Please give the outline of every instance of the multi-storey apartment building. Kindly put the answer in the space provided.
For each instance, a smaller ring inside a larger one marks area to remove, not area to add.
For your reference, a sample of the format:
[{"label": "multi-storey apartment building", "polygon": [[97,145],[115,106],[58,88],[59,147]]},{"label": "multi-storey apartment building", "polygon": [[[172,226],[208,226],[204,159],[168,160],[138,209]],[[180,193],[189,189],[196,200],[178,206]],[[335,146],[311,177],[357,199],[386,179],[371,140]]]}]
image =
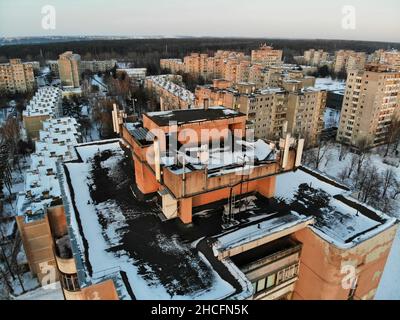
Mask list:
[{"label": "multi-storey apartment building", "polygon": [[31,166],[26,172],[23,191],[19,193],[17,201],[17,215],[16,220],[32,274],[38,277],[39,283],[48,284],[45,280],[53,268],[54,281],[59,278],[55,270],[56,262],[54,256],[54,244],[66,234],[61,232],[61,226],[65,224],[62,205],[61,191],[57,175],[56,162],[76,159],[76,154],[73,146],[81,142],[81,136],[79,132],[79,125],[74,118],[65,118],[51,119],[43,122],[43,127],[39,134],[39,138],[35,143],[35,153],[31,155]]},{"label": "multi-storey apartment building", "polygon": [[252,57],[248,56],[241,52],[218,50],[212,57],[207,54],[193,53],[188,56],[184,57],[183,61],[180,59],[160,59],[160,65],[162,69],[168,70],[172,73],[178,73],[183,72],[191,74],[195,76],[201,76],[207,80],[220,79],[226,79],[237,83],[242,82],[248,82],[250,78],[260,77],[261,70],[265,68],[281,64],[282,62],[282,50],[275,50],[271,47],[265,46],[261,46],[260,50],[253,50]]},{"label": "multi-storey apartment building", "polygon": [[130,83],[135,86],[139,86],[144,84],[146,78],[147,68],[119,68],[115,70],[117,74],[127,73],[125,74],[130,78]]},{"label": "multi-storey apartment building", "polygon": [[196,106],[201,107],[208,105],[216,105],[238,110],[247,116],[248,123],[247,127],[253,129],[256,137],[267,139],[271,139],[281,135],[283,131],[293,134],[299,134],[307,138],[307,143],[311,145],[315,144],[323,128],[323,115],[326,106],[327,92],[324,90],[319,90],[313,87],[315,83],[315,78],[309,83],[302,81],[303,77],[297,72],[292,73],[294,74],[289,73],[286,79],[281,82],[279,86],[259,89],[253,83],[239,83],[232,86],[232,82],[224,80],[214,80],[213,85],[198,86],[195,92],[196,102]]},{"label": "multi-storey apartment building", "polygon": [[364,52],[357,52],[350,50],[339,50],[335,54],[334,72],[338,73],[342,71],[348,72],[354,70],[361,70],[364,68],[367,61],[367,54]]},{"label": "multi-storey apartment building", "polygon": [[48,60],[47,59],[46,64],[49,68],[52,73],[56,76],[59,77],[59,69],[58,60]]},{"label": "multi-storey apartment building", "polygon": [[384,143],[386,139],[388,127],[389,127],[393,116],[397,115],[400,109],[400,72],[392,71],[388,70],[386,65],[368,65],[365,70],[356,72],[350,72],[347,79],[345,96],[344,97],[339,129],[337,137],[338,141],[351,145],[356,146],[361,139],[366,139],[371,147]]},{"label": "multi-storey apartment building", "polygon": [[[126,123],[119,112],[113,113],[114,128],[123,139],[96,142],[75,146],[77,159],[56,165],[63,205],[56,207],[48,206],[45,213],[49,234],[33,244],[51,247],[66,299],[158,299],[163,300],[188,299],[192,300],[245,299],[269,300],[276,299],[374,299],[398,226],[397,220],[363,205],[348,195],[348,188],[301,166],[303,140],[296,140],[287,135],[278,141],[254,140],[246,133],[246,116],[239,112],[218,107],[204,109],[167,111],[144,114],[143,124]],[[208,135],[194,135],[187,146],[187,130],[199,133],[203,130],[210,130]],[[344,284],[343,266],[354,271],[352,277]],[[169,143],[176,138],[183,150],[178,150]],[[32,233],[25,233],[27,241],[36,234]],[[220,145],[231,132],[233,138]],[[181,228],[185,224],[190,224],[190,228]],[[40,270],[47,273],[48,267]]]},{"label": "multi-storey apartment building", "polygon": [[325,62],[329,59],[329,53],[322,50],[311,49],[304,52],[304,56],[303,57],[306,64],[314,66],[318,66]]},{"label": "multi-storey apartment building", "polygon": [[20,59],[10,59],[8,63],[4,63],[0,64],[0,92],[7,93],[14,93],[18,92],[23,93],[29,91],[33,91],[35,87],[34,69],[32,63],[22,63]]},{"label": "multi-storey apartment building", "polygon": [[189,109],[194,106],[195,97],[193,93],[183,87],[182,82],[182,77],[178,75],[161,75],[157,76],[150,76],[145,78],[145,88],[154,91],[160,100],[161,110],[184,109]]},{"label": "multi-storey apartment building", "polygon": [[299,135],[306,138],[307,145],[313,145],[317,144],[320,134],[324,128],[324,112],[326,107],[327,93],[325,90],[319,90],[311,87],[288,93],[287,112],[286,118],[287,122],[287,130],[295,135]]},{"label": "multi-storey apartment building", "polygon": [[26,108],[27,109],[23,111],[22,115],[24,127],[26,131],[27,136],[32,139],[37,139],[39,136],[39,131],[43,129],[43,125],[42,122],[51,118],[58,117],[61,111],[62,99],[62,94],[61,90],[55,87],[42,87],[38,89],[38,90],[30,101]]},{"label": "multi-storey apartment building", "polygon": [[80,70],[83,71],[88,70],[94,73],[103,72],[109,71],[110,70],[114,68],[117,62],[116,60],[112,59],[110,60],[102,60],[82,61],[80,63]]},{"label": "multi-storey apartment building", "polygon": [[161,69],[166,70],[174,74],[181,73],[179,72],[184,72],[185,68],[184,64],[182,60],[183,59],[161,59],[160,61],[160,65]]},{"label": "multi-storey apartment building", "polygon": [[394,67],[400,67],[400,51],[396,50],[384,51],[386,50],[380,49],[382,50],[378,50],[372,54],[372,62],[377,63],[383,64]]},{"label": "multi-storey apartment building", "polygon": [[80,66],[81,60],[80,55],[75,54],[71,51],[67,51],[59,56],[58,62],[59,74],[61,81],[62,87],[67,87],[80,88],[80,76],[81,70]]},{"label": "multi-storey apartment building", "polygon": [[251,55],[251,62],[254,64],[261,64],[264,66],[268,67],[281,64],[282,62],[283,55],[283,51],[281,50],[276,50],[266,44],[262,44],[258,50],[252,50]]}]

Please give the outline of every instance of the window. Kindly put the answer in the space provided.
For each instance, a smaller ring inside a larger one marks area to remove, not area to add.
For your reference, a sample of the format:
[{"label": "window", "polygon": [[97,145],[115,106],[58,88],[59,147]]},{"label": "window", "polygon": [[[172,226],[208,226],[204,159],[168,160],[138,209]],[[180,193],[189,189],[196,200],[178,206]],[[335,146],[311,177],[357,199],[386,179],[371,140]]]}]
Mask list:
[{"label": "window", "polygon": [[269,276],[268,275],[267,280],[266,287],[267,289],[273,287],[275,285],[276,275],[277,274],[273,274]]},{"label": "window", "polygon": [[257,292],[263,291],[265,289],[266,279],[264,278],[259,280],[258,279],[257,286]]},{"label": "window", "polygon": [[72,275],[65,274],[61,273],[61,281],[64,289],[65,289],[69,291],[79,291],[80,288],[77,276],[76,274]]}]

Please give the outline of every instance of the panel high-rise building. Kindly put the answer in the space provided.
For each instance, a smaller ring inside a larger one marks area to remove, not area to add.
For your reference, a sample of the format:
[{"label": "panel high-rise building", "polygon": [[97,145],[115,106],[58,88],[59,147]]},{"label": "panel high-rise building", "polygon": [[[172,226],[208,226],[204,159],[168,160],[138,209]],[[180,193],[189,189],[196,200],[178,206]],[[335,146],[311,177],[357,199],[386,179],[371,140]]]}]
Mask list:
[{"label": "panel high-rise building", "polygon": [[58,62],[59,72],[61,83],[63,87],[72,87],[76,88],[80,87],[80,62],[81,58],[79,54],[75,54],[71,51],[67,51],[59,56]]},{"label": "panel high-rise building", "polygon": [[365,70],[350,72],[348,78],[346,88],[337,140],[347,144],[356,146],[361,139],[367,139],[370,146],[375,146],[384,143],[386,140],[388,129],[394,116],[399,114],[400,86],[400,72],[387,70],[385,66],[381,65],[367,66]]}]

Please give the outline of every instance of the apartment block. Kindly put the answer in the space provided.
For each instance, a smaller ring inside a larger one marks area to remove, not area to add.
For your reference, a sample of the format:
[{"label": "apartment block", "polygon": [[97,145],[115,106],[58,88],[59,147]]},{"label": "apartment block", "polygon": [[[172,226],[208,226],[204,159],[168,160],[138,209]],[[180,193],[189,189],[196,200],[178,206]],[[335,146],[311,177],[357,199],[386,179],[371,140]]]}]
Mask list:
[{"label": "apartment block", "polygon": [[103,72],[109,71],[110,70],[114,68],[117,62],[117,61],[112,59],[110,60],[103,60],[81,61],[80,64],[80,68],[81,72],[88,70],[94,73]]},{"label": "apartment block", "polygon": [[324,90],[320,90],[311,87],[288,93],[287,112],[286,118],[287,120],[287,130],[294,135],[298,135],[305,138],[308,145],[315,145],[318,143],[318,139],[324,127],[324,112],[326,107],[327,97],[327,92]]},{"label": "apartment block", "polygon": [[258,63],[264,66],[268,67],[281,64],[282,62],[283,55],[283,51],[281,50],[276,50],[266,44],[262,44],[258,50],[252,50],[251,55],[251,61],[254,65]]},{"label": "apartment block", "polygon": [[[78,159],[57,164],[57,170],[63,205],[46,208],[48,234],[35,245],[53,248],[53,255],[66,299],[185,300],[373,300],[399,225],[397,220],[367,207],[348,196],[348,187],[301,166],[303,139],[297,140],[288,135],[275,141],[251,139],[246,132],[246,116],[238,111],[212,106],[205,109],[165,111],[145,114],[142,123],[125,123],[117,112],[113,115],[122,139],[88,143],[74,146]],[[355,268],[351,286],[343,286],[343,265]],[[187,129],[198,133],[202,129],[211,130],[209,135],[198,135],[187,144]],[[175,138],[182,144],[183,150],[177,150],[167,142]],[[36,239],[38,230],[31,229],[25,234]],[[221,146],[221,140],[234,131],[233,137]],[[29,255],[27,259],[37,259],[35,255]]]},{"label": "apartment block", "polygon": [[52,73],[57,77],[59,77],[59,69],[58,60],[48,60],[47,59],[46,64],[49,68]]},{"label": "apartment block", "polygon": [[162,75],[158,76],[150,76],[145,78],[145,88],[154,91],[160,100],[161,110],[185,109],[189,109],[194,106],[195,97],[193,93],[183,87],[182,81],[182,77],[178,75]]},{"label": "apartment block", "polygon": [[43,129],[43,121],[53,118],[58,117],[61,111],[62,98],[62,94],[61,90],[55,87],[42,87],[38,89],[38,90],[30,101],[26,108],[22,113],[23,123],[27,136],[32,139],[36,139],[39,138],[39,131]]},{"label": "apartment block", "polygon": [[160,64],[161,68],[167,70],[172,73],[178,73],[183,72],[191,74],[195,76],[201,76],[207,80],[220,79],[225,79],[234,82],[251,82],[253,78],[259,78],[262,69],[273,66],[282,64],[282,50],[275,50],[271,47],[265,46],[261,46],[259,50],[253,50],[253,61],[251,56],[246,55],[242,52],[219,50],[212,57],[207,54],[192,53],[182,59],[161,59]]},{"label": "apartment block", "polygon": [[126,73],[130,80],[130,83],[135,86],[139,86],[144,84],[146,78],[147,68],[120,68],[116,69],[116,74]]},{"label": "apartment block", "polygon": [[58,62],[59,74],[61,81],[62,87],[67,87],[80,88],[80,75],[81,69],[80,65],[81,61],[80,55],[75,54],[71,51],[67,51],[59,56]]},{"label": "apartment block", "polygon": [[20,59],[10,59],[8,63],[0,64],[0,92],[7,93],[14,93],[18,92],[22,93],[34,90],[35,86],[34,70],[32,62],[22,63]]},{"label": "apartment block", "polygon": [[[56,162],[76,159],[76,154],[73,146],[82,141],[79,131],[79,125],[74,118],[59,118],[44,121],[39,139],[35,143],[35,153],[31,155],[31,166],[26,172],[23,191],[19,193],[17,200],[16,217],[17,224],[32,274],[37,277],[40,282],[47,284],[46,279],[52,267],[56,266],[54,254],[54,246],[57,240],[53,237],[63,237],[61,229],[66,223],[63,213],[61,191],[57,175]],[[54,282],[58,278],[58,274],[54,273]]]},{"label": "apartment block", "polygon": [[367,54],[364,52],[357,52],[350,50],[339,50],[335,54],[334,72],[338,73],[344,71],[348,72],[354,70],[361,70],[364,68],[367,61]]},{"label": "apartment block", "polygon": [[311,79],[310,83],[301,81],[304,80],[301,72],[290,72],[285,79],[280,82],[278,86],[259,89],[254,83],[238,83],[233,85],[232,82],[225,80],[214,80],[213,85],[198,86],[195,91],[196,103],[197,107],[203,108],[207,105],[212,105],[221,106],[239,111],[247,116],[247,128],[253,129],[256,137],[266,139],[273,139],[285,132],[293,134],[301,134],[307,138],[307,143],[314,145],[323,128],[323,115],[326,106],[327,94],[326,90],[319,90],[313,87],[315,83],[315,78]]},{"label": "apartment block", "polygon": [[345,96],[344,97],[339,129],[337,137],[338,141],[351,145],[356,146],[360,139],[366,139],[369,143],[371,147],[376,146],[385,142],[388,128],[394,115],[397,115],[400,109],[399,101],[400,97],[400,72],[396,72],[388,70],[386,65],[368,65],[365,70],[356,72],[350,72],[347,79]]},{"label": "apartment block", "polygon": [[186,71],[185,70],[185,67],[183,62],[182,59],[161,59],[160,61],[160,65],[161,69],[166,70],[167,70],[172,73],[175,74]]},{"label": "apartment block", "polygon": [[304,52],[304,54],[303,59],[304,57],[304,62],[309,65],[315,66],[319,66],[324,62],[328,61],[329,57],[329,53],[322,50],[311,49]]},{"label": "apartment block", "polygon": [[382,50],[378,50],[372,54],[372,62],[386,65],[394,67],[399,67],[400,65],[400,51],[396,50],[384,51],[386,50],[380,49]]}]

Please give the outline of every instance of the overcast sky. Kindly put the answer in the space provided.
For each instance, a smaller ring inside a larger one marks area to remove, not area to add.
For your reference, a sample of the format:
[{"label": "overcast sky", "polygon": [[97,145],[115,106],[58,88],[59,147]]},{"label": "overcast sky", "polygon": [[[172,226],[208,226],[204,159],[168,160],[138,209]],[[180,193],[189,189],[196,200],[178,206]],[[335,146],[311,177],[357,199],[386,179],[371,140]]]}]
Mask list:
[{"label": "overcast sky", "polygon": [[[0,0],[0,36],[44,36],[55,35],[74,36],[78,35],[175,36],[262,37],[347,39],[391,41],[400,42],[400,0],[394,0],[266,0]],[[56,28],[49,30],[42,29],[42,8],[46,5],[53,5],[56,11]],[[355,29],[345,29],[342,25],[344,5],[349,5],[355,7]]]}]

